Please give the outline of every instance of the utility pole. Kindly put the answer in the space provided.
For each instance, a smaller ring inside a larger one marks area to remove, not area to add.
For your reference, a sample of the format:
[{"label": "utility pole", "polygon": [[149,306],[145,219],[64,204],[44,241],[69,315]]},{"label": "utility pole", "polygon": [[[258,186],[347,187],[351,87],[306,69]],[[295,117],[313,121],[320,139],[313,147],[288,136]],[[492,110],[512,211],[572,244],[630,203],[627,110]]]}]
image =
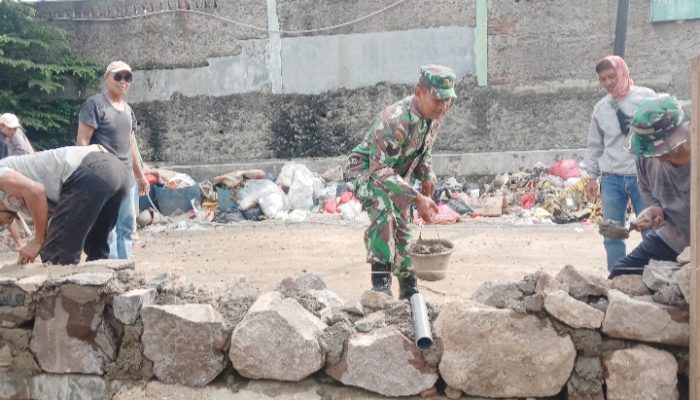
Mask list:
[{"label": "utility pole", "polygon": [[629,0],[618,0],[617,16],[614,45],[614,54],[624,58],[625,52],[628,19],[629,13]]}]

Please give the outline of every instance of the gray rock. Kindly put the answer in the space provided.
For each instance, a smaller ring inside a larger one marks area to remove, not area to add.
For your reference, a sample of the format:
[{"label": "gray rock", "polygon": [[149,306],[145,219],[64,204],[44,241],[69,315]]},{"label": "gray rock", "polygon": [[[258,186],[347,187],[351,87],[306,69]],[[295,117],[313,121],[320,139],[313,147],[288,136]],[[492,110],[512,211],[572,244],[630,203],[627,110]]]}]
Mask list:
[{"label": "gray rock", "polygon": [[112,302],[115,316],[120,322],[129,325],[133,325],[140,316],[140,311],[143,306],[154,304],[156,299],[156,290],[152,288],[150,289],[135,289],[114,297]]},{"label": "gray rock", "polygon": [[581,301],[575,299],[563,291],[559,290],[547,294],[544,301],[544,306],[547,312],[555,318],[568,325],[575,328],[583,328],[596,329],[600,328],[605,314]]},{"label": "gray rock", "polygon": [[522,315],[506,310],[480,308],[468,303],[456,301],[443,306],[434,324],[434,335],[443,352],[439,366],[440,374],[448,386],[460,389],[468,395],[500,398],[505,397],[540,397],[553,396],[559,393],[568,380],[574,366],[576,350],[570,337],[559,335],[548,319],[542,319],[532,315]]},{"label": "gray rock", "polygon": [[601,328],[602,332],[611,337],[647,342],[659,343],[687,347],[689,342],[689,316],[687,310],[662,305],[632,298],[616,290],[611,290],[608,294],[609,306]]},{"label": "gray rock", "polygon": [[72,284],[80,286],[105,286],[108,282],[116,277],[116,273],[110,270],[104,270],[106,271],[86,272],[52,278],[47,281],[52,285],[61,285]]},{"label": "gray rock", "polygon": [[327,288],[325,283],[318,275],[310,273],[305,273],[295,280],[299,288],[306,291],[313,290],[323,290]]},{"label": "gray rock", "polygon": [[39,291],[44,285],[48,279],[48,275],[32,275],[17,280],[16,286],[20,288],[28,294],[33,295]]},{"label": "gray rock", "polygon": [[420,352],[411,341],[394,328],[382,328],[369,333],[357,333],[348,339],[346,348],[340,362],[326,367],[326,373],[332,377],[347,385],[360,387],[370,391],[393,397],[415,395],[426,389],[433,387],[438,378],[437,371],[425,363]]},{"label": "gray rock", "polygon": [[296,300],[289,298],[283,298],[280,292],[268,292],[261,295],[232,333],[229,355],[235,369],[243,376],[254,379],[272,379],[286,381],[299,381],[319,370],[325,362],[325,355],[319,343],[319,339],[326,326],[323,322],[305,309]]},{"label": "gray rock", "polygon": [[657,291],[667,284],[676,283],[673,279],[673,275],[676,270],[678,270],[678,264],[675,262],[652,260],[644,269],[642,280],[647,287],[653,291]]},{"label": "gray rock", "polygon": [[603,338],[599,330],[587,329],[576,329],[562,323],[555,319],[552,319],[553,326],[560,335],[570,335],[579,356],[588,357],[593,357],[601,355],[601,348],[603,344]]},{"label": "gray rock", "polygon": [[652,295],[653,300],[658,303],[670,306],[687,307],[687,304],[684,297],[678,284],[674,283],[670,283],[672,284],[667,284],[659,288],[657,292]]},{"label": "gray rock", "polygon": [[326,363],[330,364],[337,363],[341,357],[345,341],[356,331],[349,321],[340,321],[329,326],[324,330],[319,342],[322,348],[326,353]]},{"label": "gray rock", "polygon": [[568,285],[564,283],[557,281],[554,277],[541,270],[539,270],[534,274],[536,281],[535,293],[540,294],[547,293],[551,291],[562,290],[568,293],[569,289]]},{"label": "gray rock", "polygon": [[345,321],[349,323],[351,322],[349,315],[345,312],[336,307],[327,308],[322,311],[320,318],[324,324],[328,325],[328,326],[332,325],[341,321]]},{"label": "gray rock", "polygon": [[13,307],[21,306],[25,305],[26,292],[13,284],[11,285],[0,285],[0,306]]},{"label": "gray rock", "polygon": [[14,328],[22,325],[34,319],[34,308],[29,306],[20,306],[16,307],[4,306],[0,306],[0,328]]},{"label": "gray rock", "polygon": [[355,322],[355,326],[358,332],[368,332],[374,329],[380,328],[386,326],[386,316],[384,311],[377,311]]},{"label": "gray rock", "polygon": [[471,296],[471,299],[478,302],[498,308],[509,308],[509,306],[522,300],[524,296],[522,291],[519,289],[517,281],[502,279],[496,279],[484,282]]},{"label": "gray rock", "polygon": [[365,316],[365,312],[363,308],[362,303],[358,300],[355,300],[348,302],[342,306],[341,310],[350,314],[353,314],[359,316]]},{"label": "gray rock", "polygon": [[611,289],[615,289],[631,297],[642,296],[652,294],[649,289],[644,283],[641,275],[633,274],[627,274],[625,275],[621,275],[616,277],[611,280]]},{"label": "gray rock", "polygon": [[104,302],[98,288],[68,285],[63,287],[57,295],[44,298],[38,302],[30,347],[43,371],[54,373],[69,373],[102,374],[104,364],[113,360],[117,349],[116,344],[119,333],[112,321],[104,318]]},{"label": "gray rock", "polygon": [[461,398],[462,396],[462,391],[448,386],[448,387],[445,388],[445,395],[450,399],[456,400]]},{"label": "gray rock", "polygon": [[340,307],[344,305],[344,301],[334,292],[330,290],[326,289],[317,290],[313,289],[308,291],[309,294],[316,298],[316,300],[324,307],[322,308]]},{"label": "gray rock", "polygon": [[609,281],[605,277],[584,273],[575,269],[572,265],[567,265],[556,275],[556,280],[569,287],[569,294],[573,297],[580,300],[586,300],[588,296],[602,296],[606,295],[610,285]]},{"label": "gray rock", "polygon": [[116,381],[109,382],[101,377],[95,376],[73,375],[38,375],[31,378],[31,398],[38,400],[73,399],[100,399],[109,398],[120,389],[121,384]]},{"label": "gray rock", "polygon": [[524,297],[522,301],[522,305],[524,306],[526,312],[531,313],[536,313],[542,311],[544,308],[544,299],[546,294],[542,293],[538,293],[528,296]]},{"label": "gray rock", "polygon": [[393,298],[383,293],[378,292],[371,290],[366,290],[361,296],[360,301],[366,312],[371,312],[385,309],[389,307],[393,304]]},{"label": "gray rock", "polygon": [[29,349],[32,331],[28,329],[6,329],[0,328],[0,371],[9,372],[17,373],[26,376],[30,376],[40,372],[33,355]]},{"label": "gray rock", "polygon": [[607,400],[654,400],[658,399],[675,400],[679,398],[677,387],[677,375],[678,365],[673,356],[668,352],[644,345],[638,345],[632,348],[616,351],[603,360],[606,372]]},{"label": "gray rock", "polygon": [[604,381],[602,364],[599,357],[583,357],[579,356],[576,360],[573,373],[567,384],[567,393],[570,398],[580,398],[584,399],[593,397],[591,395],[602,395]]},{"label": "gray rock", "polygon": [[167,383],[177,383],[189,386],[203,386],[212,381],[226,367],[225,350],[228,334],[224,327],[223,317],[209,304],[187,304],[186,305],[144,306],[141,312],[144,329],[141,338],[144,356],[153,362],[153,372],[160,381]]},{"label": "gray rock", "polygon": [[677,271],[673,274],[673,278],[678,285],[681,291],[686,302],[689,303],[691,298],[691,288],[690,283],[691,269],[690,265],[684,265],[681,269]]}]

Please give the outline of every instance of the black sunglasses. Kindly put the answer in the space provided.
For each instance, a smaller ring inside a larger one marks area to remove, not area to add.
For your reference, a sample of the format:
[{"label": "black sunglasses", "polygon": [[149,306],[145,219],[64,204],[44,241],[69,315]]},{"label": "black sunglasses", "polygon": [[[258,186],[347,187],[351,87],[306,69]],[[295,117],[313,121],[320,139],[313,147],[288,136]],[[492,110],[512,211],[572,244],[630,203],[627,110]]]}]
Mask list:
[{"label": "black sunglasses", "polygon": [[133,75],[129,74],[114,73],[114,80],[118,82],[120,82],[123,78],[125,82],[131,83],[133,79]]}]

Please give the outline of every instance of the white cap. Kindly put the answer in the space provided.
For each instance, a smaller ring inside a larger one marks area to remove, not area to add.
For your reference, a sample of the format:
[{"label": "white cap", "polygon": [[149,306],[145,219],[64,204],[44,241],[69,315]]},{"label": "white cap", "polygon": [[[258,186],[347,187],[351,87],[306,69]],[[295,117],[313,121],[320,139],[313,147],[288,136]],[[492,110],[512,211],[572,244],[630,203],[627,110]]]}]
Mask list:
[{"label": "white cap", "polygon": [[112,61],[107,67],[105,74],[112,73],[120,72],[121,71],[125,71],[132,72],[131,68],[129,65],[122,61]]},{"label": "white cap", "polygon": [[0,125],[3,125],[9,128],[15,128],[20,127],[20,124],[18,119],[16,115],[10,113],[6,113],[1,115],[0,116]]}]

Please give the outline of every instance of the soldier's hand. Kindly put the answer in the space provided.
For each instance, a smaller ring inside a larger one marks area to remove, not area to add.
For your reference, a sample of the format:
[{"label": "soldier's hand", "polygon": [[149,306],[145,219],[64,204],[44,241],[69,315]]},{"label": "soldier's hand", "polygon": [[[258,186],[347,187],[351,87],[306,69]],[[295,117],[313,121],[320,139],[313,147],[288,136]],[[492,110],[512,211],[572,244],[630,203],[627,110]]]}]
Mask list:
[{"label": "soldier's hand", "polygon": [[636,225],[636,230],[640,230],[657,229],[665,224],[665,218],[663,209],[657,206],[652,206],[646,208],[638,215],[635,223]]},{"label": "soldier's hand", "polygon": [[594,203],[597,198],[598,194],[598,184],[597,179],[590,179],[584,190],[587,200],[588,200]]},{"label": "soldier's hand", "polygon": [[421,188],[420,193],[425,196],[426,196],[432,199],[435,192],[435,184],[433,180],[431,179],[427,179],[429,180],[425,180],[421,181]]},{"label": "soldier's hand", "polygon": [[431,210],[437,212],[438,208],[435,202],[429,197],[425,196],[419,193],[415,199],[416,205],[418,209],[418,214],[424,221],[428,223],[432,222]]}]

